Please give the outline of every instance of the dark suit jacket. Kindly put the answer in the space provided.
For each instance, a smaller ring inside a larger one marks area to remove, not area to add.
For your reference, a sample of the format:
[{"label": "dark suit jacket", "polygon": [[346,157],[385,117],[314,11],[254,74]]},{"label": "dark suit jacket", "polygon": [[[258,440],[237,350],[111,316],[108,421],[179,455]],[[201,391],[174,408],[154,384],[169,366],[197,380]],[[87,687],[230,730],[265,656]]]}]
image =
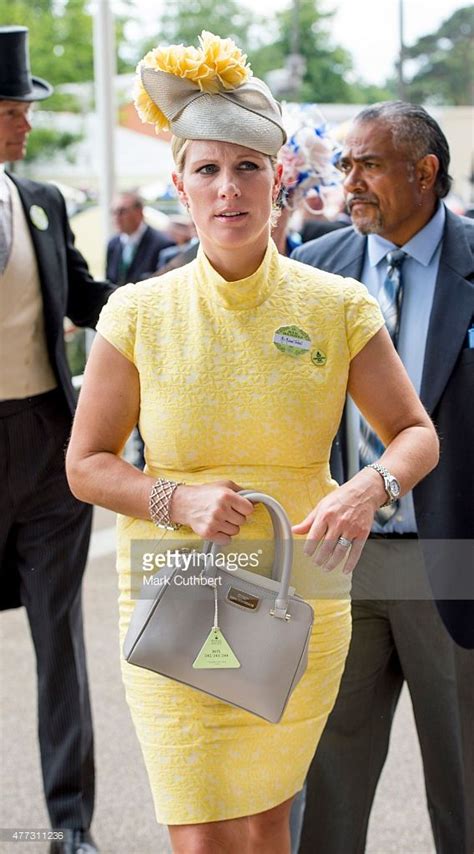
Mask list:
[{"label": "dark suit jacket", "polygon": [[120,264],[122,247],[119,235],[112,237],[107,245],[106,277],[117,285],[131,282],[137,282],[148,276],[152,276],[158,268],[158,256],[163,249],[174,245],[174,243],[154,228],[147,226],[138,245],[130,266],[124,280],[120,281]]},{"label": "dark suit jacket", "polygon": [[[95,326],[101,309],[113,289],[109,283],[96,281],[91,276],[84,258],[74,245],[74,237],[70,228],[63,197],[54,186],[42,184],[10,175],[18,190],[35,251],[42,295],[45,330],[49,359],[64,399],[64,405],[58,413],[58,430],[64,431],[64,411],[69,411],[71,419],[75,408],[75,396],[65,350],[63,320],[66,315],[78,326]],[[0,609],[20,607],[19,578],[15,561],[9,564],[9,550],[8,545],[5,555],[5,569],[2,580]],[[46,213],[48,224],[43,231],[32,223],[30,212],[32,206],[39,206]],[[75,564],[73,560],[68,570],[73,571]]]},{"label": "dark suit jacket", "polygon": [[170,247],[164,250],[160,254],[158,273],[160,275],[173,269],[183,266],[196,258],[199,247],[199,240],[189,241],[182,245]]},{"label": "dark suit jacket", "polygon": [[[53,186],[9,175],[18,190],[34,246],[42,292],[44,310],[45,332],[50,362],[72,415],[75,407],[75,397],[65,351],[63,323],[65,315],[78,327],[95,327],[101,308],[114,288],[109,283],[96,281],[91,276],[84,258],[74,245],[74,237],[69,224],[64,200],[60,192]],[[35,205],[43,208],[48,218],[48,227],[42,231],[34,225],[30,216],[30,208]]]},{"label": "dark suit jacket", "polygon": [[328,221],[306,220],[301,229],[301,237],[303,243],[318,239],[323,236],[334,231],[347,227],[347,222],[345,223],[336,220],[334,221]]},{"label": "dark suit jacket", "polygon": [[[427,569],[441,615],[454,639],[463,646],[474,647],[474,349],[467,348],[467,332],[474,322],[474,223],[447,210],[442,250],[427,338],[420,395],[422,402],[436,425],[441,441],[441,456],[439,465],[414,490],[415,512],[419,535],[423,543]],[[296,250],[291,257],[330,272],[361,279],[367,239],[350,227],[327,235]],[[341,470],[334,475],[345,475],[344,429],[339,434]],[[337,446],[333,459],[337,468]]]}]

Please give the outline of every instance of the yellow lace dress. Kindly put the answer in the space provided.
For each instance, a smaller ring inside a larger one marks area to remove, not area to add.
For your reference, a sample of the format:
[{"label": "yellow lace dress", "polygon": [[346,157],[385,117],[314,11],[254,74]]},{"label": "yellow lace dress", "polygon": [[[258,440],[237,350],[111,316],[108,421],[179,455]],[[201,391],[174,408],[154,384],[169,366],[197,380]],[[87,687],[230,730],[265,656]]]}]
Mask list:
[{"label": "yellow lace dress", "polygon": [[[302,520],[323,496],[336,487],[328,468],[329,451],[341,417],[350,361],[384,323],[379,309],[362,284],[314,269],[279,255],[271,242],[259,270],[246,280],[228,283],[213,269],[201,249],[195,262],[164,276],[117,289],[101,313],[98,332],[136,366],[140,376],[141,401],[139,422],[149,474],[189,483],[231,479],[244,488],[254,488],[271,494],[285,507],[293,524]],[[323,574],[299,554],[295,571],[295,589],[310,601],[316,613],[307,670],[291,698],[280,724],[272,724],[171,680],[122,662],[126,693],[149,776],[158,821],[167,824],[197,823],[234,818],[264,811],[286,800],[300,789],[338,689],[350,637],[350,581],[340,570]],[[118,516],[118,563],[121,642],[144,577],[141,567],[130,565],[131,540],[151,540],[152,552],[167,548],[174,538],[196,544],[194,532],[184,529],[171,534],[145,521]],[[245,540],[270,541],[270,524],[263,507],[257,507],[245,525]],[[304,343],[296,356],[284,345],[287,329]],[[255,571],[270,572],[270,566]]]}]

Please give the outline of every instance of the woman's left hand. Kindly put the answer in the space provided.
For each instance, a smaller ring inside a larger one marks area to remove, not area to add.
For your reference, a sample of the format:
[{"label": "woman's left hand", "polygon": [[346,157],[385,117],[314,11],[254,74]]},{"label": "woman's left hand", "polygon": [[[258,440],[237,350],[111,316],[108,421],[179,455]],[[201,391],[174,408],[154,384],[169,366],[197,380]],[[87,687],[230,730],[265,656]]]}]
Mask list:
[{"label": "woman's left hand", "polygon": [[[292,531],[296,534],[308,534],[304,550],[305,554],[312,556],[314,563],[329,572],[347,558],[342,572],[350,574],[356,566],[372,526],[375,512],[383,502],[383,494],[380,493],[379,484],[373,480],[372,473],[360,472],[353,479],[324,497],[303,521],[293,526]],[[377,475],[381,484],[382,479]]]}]

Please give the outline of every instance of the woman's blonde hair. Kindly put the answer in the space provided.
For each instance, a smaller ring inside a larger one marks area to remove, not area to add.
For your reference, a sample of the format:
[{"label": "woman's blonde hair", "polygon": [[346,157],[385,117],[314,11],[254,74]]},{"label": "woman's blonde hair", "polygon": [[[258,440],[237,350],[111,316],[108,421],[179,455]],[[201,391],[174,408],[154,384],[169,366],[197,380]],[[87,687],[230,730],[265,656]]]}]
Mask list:
[{"label": "woman's blonde hair", "polygon": [[190,141],[189,139],[178,137],[173,135],[171,141],[171,149],[176,168],[178,174],[182,174],[184,170],[185,160],[185,153]]}]

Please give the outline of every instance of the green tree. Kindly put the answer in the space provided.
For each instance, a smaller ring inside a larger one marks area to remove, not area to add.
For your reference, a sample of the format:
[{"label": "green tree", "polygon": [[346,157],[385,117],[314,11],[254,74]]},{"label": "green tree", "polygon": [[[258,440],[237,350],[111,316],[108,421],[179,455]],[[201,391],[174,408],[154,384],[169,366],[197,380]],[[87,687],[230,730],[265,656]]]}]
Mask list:
[{"label": "green tree", "polygon": [[85,0],[68,0],[59,6],[52,0],[36,0],[33,4],[20,0],[0,0],[0,21],[1,25],[15,23],[29,28],[29,39],[31,66],[35,75],[45,78],[55,86],[64,83],[92,80],[93,75],[92,32],[92,18],[85,10]]},{"label": "green tree", "polygon": [[197,46],[197,38],[202,30],[208,30],[223,37],[232,37],[244,51],[248,51],[250,29],[256,20],[252,11],[235,0],[177,0],[171,4],[167,4],[161,17],[160,26],[156,35],[146,41],[143,52],[160,43],[170,44],[175,43],[193,44]]},{"label": "green tree", "polygon": [[292,91],[288,94],[294,99],[305,101],[332,102],[339,101],[353,101],[352,88],[348,78],[352,68],[352,60],[350,55],[344,48],[332,44],[326,27],[333,13],[322,12],[320,0],[299,0],[297,7],[290,6],[276,14],[277,36],[275,42],[260,53],[257,64],[264,60],[268,67],[271,63],[275,68],[275,58],[279,58],[280,68],[284,65],[285,57],[293,53],[296,45],[305,62],[306,68],[299,92]]},{"label": "green tree", "polygon": [[408,81],[408,93],[411,101],[435,104],[460,105],[474,104],[474,78],[473,67],[474,33],[474,4],[457,10],[446,20],[441,25],[435,32],[422,37],[411,47],[406,50],[406,57],[414,62],[415,69]]},{"label": "green tree", "polygon": [[[47,79],[54,87],[63,84],[89,81],[93,80],[93,23],[91,14],[87,11],[88,5],[87,0],[36,0],[32,4],[24,0],[0,0],[0,25],[16,24],[29,27],[29,39],[31,66],[35,75]],[[124,46],[124,27],[128,17],[116,19],[116,39],[119,46],[118,71],[132,70],[134,58],[130,61],[126,61],[121,57]],[[56,95],[48,101],[48,109],[53,109],[55,105]],[[57,108],[63,108],[61,101],[57,99]]]},{"label": "green tree", "polygon": [[[197,44],[197,37],[204,28],[224,37],[231,36],[247,54],[255,74],[263,78],[272,70],[285,67],[286,58],[294,51],[294,34],[295,14],[293,5],[269,18],[265,18],[233,0],[178,0],[166,8],[161,20],[159,31],[143,45],[143,52],[160,43],[174,43]],[[306,69],[302,85],[298,92],[293,91],[283,94],[300,100],[311,101],[354,101],[365,98],[366,86],[358,81],[354,84],[350,79],[352,61],[349,53],[342,48],[331,44],[327,31],[327,23],[333,14],[320,11],[321,0],[299,0],[297,17],[299,38],[298,49],[305,59]],[[377,90],[380,97],[386,96],[386,90]]]},{"label": "green tree", "polygon": [[28,141],[27,153],[24,159],[27,164],[37,160],[46,160],[53,156],[59,149],[66,152],[69,160],[72,156],[71,146],[75,145],[83,139],[82,135],[64,131],[58,131],[52,128],[37,128],[32,131]]}]

